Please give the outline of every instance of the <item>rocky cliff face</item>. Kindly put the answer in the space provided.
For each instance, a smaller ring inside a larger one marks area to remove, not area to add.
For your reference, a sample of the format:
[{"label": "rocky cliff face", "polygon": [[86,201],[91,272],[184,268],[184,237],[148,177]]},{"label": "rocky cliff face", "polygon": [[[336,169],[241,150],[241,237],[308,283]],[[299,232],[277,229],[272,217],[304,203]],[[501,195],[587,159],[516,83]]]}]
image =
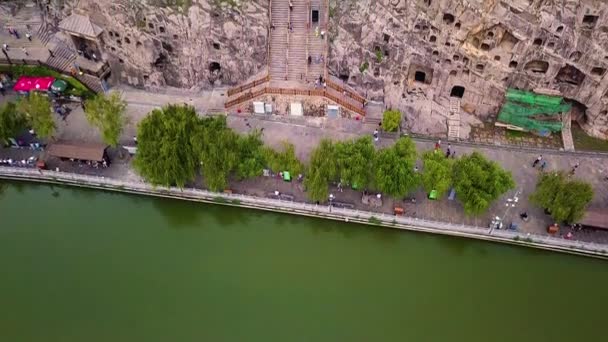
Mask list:
[{"label": "rocky cliff face", "polygon": [[588,132],[599,137],[608,138],[608,34],[608,4],[598,0],[381,0],[330,0],[330,72],[340,77],[369,97],[384,100],[388,105],[411,113],[417,99],[427,99],[444,106],[448,105],[450,97],[460,98],[463,109],[483,120],[497,113],[507,87],[526,89],[545,88],[557,90],[585,111],[577,119]]},{"label": "rocky cliff face", "polygon": [[266,67],[268,38],[268,0],[66,0],[63,4],[55,4],[61,7],[58,16],[65,17],[74,12],[87,14],[97,24],[104,29],[102,36],[103,50],[111,64],[114,78],[118,81],[138,86],[170,86],[186,88],[210,88],[214,86],[238,84]]}]

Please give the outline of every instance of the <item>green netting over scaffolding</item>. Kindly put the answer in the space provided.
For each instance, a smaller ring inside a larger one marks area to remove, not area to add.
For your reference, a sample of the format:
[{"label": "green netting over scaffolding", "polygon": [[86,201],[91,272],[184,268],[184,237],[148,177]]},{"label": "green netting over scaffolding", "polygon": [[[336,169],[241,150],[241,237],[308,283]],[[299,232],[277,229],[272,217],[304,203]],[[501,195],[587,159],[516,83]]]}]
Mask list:
[{"label": "green netting over scaffolding", "polygon": [[535,131],[541,134],[551,132],[555,133],[562,131],[561,113],[566,113],[570,111],[571,105],[564,102],[563,97],[538,94],[531,92],[512,89],[507,89],[505,104],[502,107],[498,117],[498,122],[510,129],[529,131]]}]

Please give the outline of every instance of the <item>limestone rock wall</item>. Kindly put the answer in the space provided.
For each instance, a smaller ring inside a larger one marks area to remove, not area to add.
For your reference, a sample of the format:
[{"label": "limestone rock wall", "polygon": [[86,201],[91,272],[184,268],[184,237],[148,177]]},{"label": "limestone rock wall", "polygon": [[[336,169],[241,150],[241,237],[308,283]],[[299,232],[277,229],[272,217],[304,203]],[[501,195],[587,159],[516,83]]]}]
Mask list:
[{"label": "limestone rock wall", "polygon": [[567,98],[579,103],[587,110],[577,118],[585,130],[598,137],[608,138],[608,26],[608,3],[598,0],[339,0],[330,0],[330,52],[329,63],[330,73],[335,74],[372,99],[384,100],[390,106],[411,114],[415,99],[425,98],[444,106],[448,105],[450,96],[461,96],[462,109],[486,121],[497,113],[507,87],[533,90],[539,88],[558,90]]},{"label": "limestone rock wall", "polygon": [[102,36],[104,52],[111,65],[115,81],[138,86],[169,86],[185,88],[210,88],[216,86],[235,85],[260,72],[267,64],[268,26],[268,0],[66,0],[61,5],[61,16],[66,17],[74,11],[89,15],[93,21],[104,29]]}]

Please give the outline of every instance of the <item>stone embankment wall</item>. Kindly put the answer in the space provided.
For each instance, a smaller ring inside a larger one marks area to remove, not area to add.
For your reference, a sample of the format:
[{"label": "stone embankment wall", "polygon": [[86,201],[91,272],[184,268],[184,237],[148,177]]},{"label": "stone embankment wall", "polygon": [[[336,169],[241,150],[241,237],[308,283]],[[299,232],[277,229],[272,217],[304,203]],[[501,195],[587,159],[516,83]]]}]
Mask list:
[{"label": "stone embankment wall", "polygon": [[483,120],[493,119],[503,101],[506,88],[536,89],[541,88],[556,90],[577,104],[576,119],[588,133],[603,138],[608,138],[608,15],[608,3],[596,0],[512,0],[508,1],[488,0],[330,0],[330,71],[373,99],[383,100],[392,106],[412,115],[409,119],[416,119],[412,106],[418,100],[432,100],[447,107],[451,96],[460,97],[463,110]]},{"label": "stone embankment wall", "polygon": [[267,60],[269,2],[265,0],[66,0],[53,2],[49,20],[56,23],[73,13],[88,15],[93,22],[104,29],[102,36],[104,52],[111,64],[114,80],[136,86],[167,86],[204,89],[216,86],[235,85],[266,68]]},{"label": "stone embankment wall", "polygon": [[444,222],[422,220],[400,216],[395,216],[378,213],[339,208],[332,208],[328,206],[270,199],[237,194],[217,193],[196,189],[162,188],[139,182],[127,182],[116,179],[50,171],[40,171],[32,169],[1,167],[0,172],[0,178],[48,183],[52,183],[162,197],[242,207],[350,222],[398,229],[455,236],[512,244],[593,257],[608,259],[608,245],[590,243],[538,235],[522,234],[517,232],[504,230],[491,230],[487,228],[452,224]]}]

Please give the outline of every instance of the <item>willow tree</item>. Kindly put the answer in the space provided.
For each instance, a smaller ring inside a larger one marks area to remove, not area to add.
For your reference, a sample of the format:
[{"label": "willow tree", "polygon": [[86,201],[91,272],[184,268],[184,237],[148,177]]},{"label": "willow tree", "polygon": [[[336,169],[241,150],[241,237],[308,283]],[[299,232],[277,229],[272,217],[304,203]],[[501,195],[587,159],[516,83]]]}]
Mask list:
[{"label": "willow tree", "polygon": [[440,150],[435,150],[424,153],[422,158],[423,162],[423,171],[421,175],[421,183],[427,193],[431,192],[434,189],[437,193],[437,197],[443,196],[448,190],[452,184],[452,178],[453,172],[452,168],[453,164],[453,159],[447,158],[445,156]]},{"label": "willow tree", "polygon": [[14,138],[23,130],[27,127],[27,121],[24,115],[16,110],[16,105],[12,102],[8,102],[0,107],[0,143],[6,143],[9,138]]},{"label": "willow tree", "polygon": [[113,92],[109,95],[101,94],[85,102],[85,115],[90,124],[96,127],[100,132],[103,141],[113,147],[118,146],[120,138],[123,132],[127,119],[125,114],[127,105],[118,92]]},{"label": "willow tree", "polygon": [[414,143],[409,137],[401,137],[392,147],[380,150],[377,154],[375,161],[374,173],[375,177],[375,183],[378,190],[394,197],[403,197],[408,193],[416,189],[419,183],[419,175],[414,170],[416,159],[416,148]]},{"label": "willow tree", "polygon": [[362,188],[366,188],[371,184],[372,178],[372,168],[376,151],[374,145],[370,136],[366,136],[355,140],[339,142],[335,144],[335,152],[334,156],[337,169],[337,176],[339,181]]},{"label": "willow tree", "polygon": [[196,153],[200,161],[203,178],[207,187],[213,191],[217,191],[224,190],[228,183],[230,173],[235,170],[239,160],[239,146],[238,142],[239,136],[226,126],[226,119],[224,116],[212,118],[204,118],[201,122],[194,137]]},{"label": "willow tree", "polygon": [[564,172],[542,173],[536,185],[536,190],[530,197],[531,201],[544,209],[547,209],[552,217],[556,222],[562,222],[575,223],[583,217],[586,208],[593,198],[594,194],[593,188],[590,184],[577,180],[571,180]]},{"label": "willow tree", "polygon": [[156,185],[171,186],[176,185],[183,188],[187,182],[194,180],[199,164],[199,160],[195,146],[193,134],[199,129],[200,122],[193,107],[184,105],[169,105],[159,109],[155,109],[139,123],[137,132],[138,142],[138,148],[134,163],[135,169],[148,181]]},{"label": "willow tree", "polygon": [[466,155],[458,159],[454,164],[453,181],[458,198],[462,202],[466,215],[478,215],[484,213],[494,201],[509,190],[515,187],[515,183],[510,172],[503,169],[496,162],[488,160],[477,151],[469,155]]},{"label": "willow tree", "polygon": [[37,92],[32,92],[27,96],[20,98],[16,107],[17,111],[23,115],[37,135],[43,138],[51,137],[55,133],[56,127],[52,114],[51,105],[49,98],[40,94]]},{"label": "willow tree", "polygon": [[320,143],[312,152],[309,163],[308,171],[304,180],[304,185],[306,189],[309,199],[313,201],[324,201],[328,199],[329,191],[328,186],[330,181],[335,179],[337,175],[337,167],[335,161],[335,146],[331,140],[324,139]]}]

